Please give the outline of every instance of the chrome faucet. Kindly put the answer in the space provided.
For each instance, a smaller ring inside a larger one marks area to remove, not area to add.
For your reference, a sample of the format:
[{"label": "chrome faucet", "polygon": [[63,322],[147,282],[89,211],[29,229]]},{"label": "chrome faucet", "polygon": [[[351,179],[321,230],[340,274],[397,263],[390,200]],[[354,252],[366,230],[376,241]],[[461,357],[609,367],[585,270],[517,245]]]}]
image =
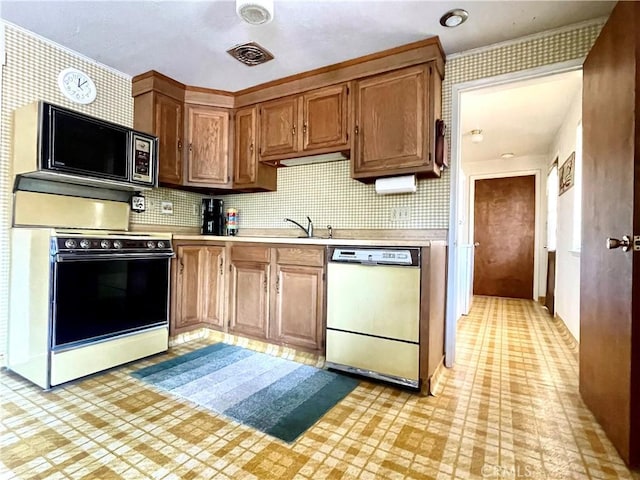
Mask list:
[{"label": "chrome faucet", "polygon": [[302,225],[295,221],[285,217],[284,221],[286,221],[290,222],[294,224],[304,231],[307,237],[309,238],[313,237],[313,224],[309,216],[307,216],[308,224],[307,228],[304,228]]}]

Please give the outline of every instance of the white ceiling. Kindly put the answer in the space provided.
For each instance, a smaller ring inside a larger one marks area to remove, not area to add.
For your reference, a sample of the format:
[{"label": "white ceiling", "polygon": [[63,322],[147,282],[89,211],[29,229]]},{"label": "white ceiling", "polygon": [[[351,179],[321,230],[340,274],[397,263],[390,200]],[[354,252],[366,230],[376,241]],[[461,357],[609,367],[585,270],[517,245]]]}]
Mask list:
[{"label": "white ceiling", "polygon": [[[501,154],[508,152],[514,153],[517,157],[539,155],[547,155],[572,104],[582,92],[582,71],[574,71],[546,77],[490,87],[463,93],[460,101],[462,142],[461,151],[462,164],[481,161],[499,159]],[[481,143],[472,143],[470,131],[481,128],[484,139]]]},{"label": "white ceiling", "polygon": [[[2,18],[129,75],[135,75],[154,69],[188,85],[236,91],[272,80],[438,35],[447,54],[463,51],[586,20],[609,15],[615,1],[393,1],[336,0],[332,1],[275,0],[275,19],[270,24],[259,26],[247,25],[235,15],[235,1],[30,1],[2,0],[0,4]],[[226,52],[231,46],[255,40],[276,56],[275,60],[259,66],[248,67],[231,58]],[[465,8],[469,13],[469,21],[455,29],[447,29],[439,25],[440,15],[453,8]]]}]

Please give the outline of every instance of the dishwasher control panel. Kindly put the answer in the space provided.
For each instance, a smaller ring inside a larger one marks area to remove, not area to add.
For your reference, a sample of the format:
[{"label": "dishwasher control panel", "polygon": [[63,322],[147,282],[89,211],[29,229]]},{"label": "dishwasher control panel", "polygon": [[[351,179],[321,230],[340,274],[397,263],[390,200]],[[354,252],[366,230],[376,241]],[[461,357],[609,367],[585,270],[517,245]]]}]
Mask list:
[{"label": "dishwasher control panel", "polygon": [[374,265],[378,264],[385,265],[412,266],[420,266],[420,249],[416,248],[373,248],[334,247],[331,257],[331,262],[340,262],[364,264]]}]

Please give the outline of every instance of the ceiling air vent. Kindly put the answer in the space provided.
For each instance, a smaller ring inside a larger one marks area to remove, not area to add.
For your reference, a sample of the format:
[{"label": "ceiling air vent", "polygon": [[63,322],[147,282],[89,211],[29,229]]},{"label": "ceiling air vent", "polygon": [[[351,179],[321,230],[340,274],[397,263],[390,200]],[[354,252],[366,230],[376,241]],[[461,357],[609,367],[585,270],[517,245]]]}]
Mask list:
[{"label": "ceiling air vent", "polygon": [[266,62],[274,58],[272,54],[255,42],[250,42],[244,44],[238,45],[228,50],[227,52],[239,61],[249,66],[255,66]]}]

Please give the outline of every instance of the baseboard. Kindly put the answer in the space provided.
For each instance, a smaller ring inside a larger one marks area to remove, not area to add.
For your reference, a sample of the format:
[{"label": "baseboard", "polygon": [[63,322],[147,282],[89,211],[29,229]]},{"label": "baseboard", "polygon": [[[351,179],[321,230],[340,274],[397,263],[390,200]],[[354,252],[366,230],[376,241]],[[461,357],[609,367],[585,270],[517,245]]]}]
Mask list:
[{"label": "baseboard", "polygon": [[553,318],[555,324],[562,339],[565,343],[572,351],[577,358],[579,351],[579,343],[578,341],[567,327],[565,322],[561,316],[556,313]]},{"label": "baseboard", "polygon": [[433,374],[428,381],[428,395],[436,396],[441,393],[442,383],[445,375],[446,369],[444,365],[444,355],[435,370]]}]

